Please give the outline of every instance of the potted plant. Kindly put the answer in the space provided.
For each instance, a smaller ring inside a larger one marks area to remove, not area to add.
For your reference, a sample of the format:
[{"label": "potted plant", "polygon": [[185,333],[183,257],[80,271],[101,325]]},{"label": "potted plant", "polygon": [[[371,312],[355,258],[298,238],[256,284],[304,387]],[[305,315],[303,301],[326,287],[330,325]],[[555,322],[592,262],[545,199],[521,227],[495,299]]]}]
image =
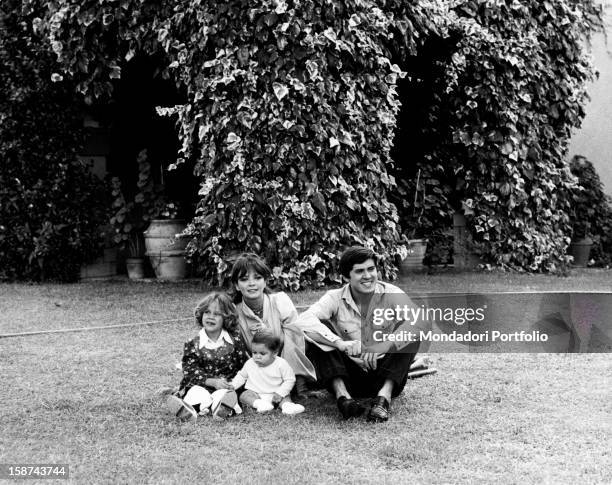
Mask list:
[{"label": "potted plant", "polygon": [[160,201],[158,214],[152,220],[144,234],[147,254],[158,279],[169,280],[175,280],[185,278],[187,271],[185,257],[185,251],[188,241],[182,234],[186,227],[185,221],[177,218],[178,206],[173,202]]},{"label": "potted plant", "polygon": [[590,251],[593,246],[593,239],[586,233],[582,236],[578,236],[574,232],[574,237],[569,247],[569,252],[573,257],[573,266],[586,267],[589,262]]},{"label": "potted plant", "polygon": [[162,184],[155,183],[146,150],[142,150],[138,155],[138,174],[137,189],[133,198],[129,200],[122,189],[121,182],[117,177],[112,179],[113,208],[115,212],[110,221],[115,230],[114,240],[125,253],[128,276],[132,279],[144,278],[144,256],[148,257],[159,279],[177,279],[185,276],[184,250],[188,240],[180,240],[174,237],[185,229],[184,221],[176,219],[178,211],[177,204],[168,201]]},{"label": "potted plant", "polygon": [[570,163],[570,171],[578,178],[578,185],[572,192],[572,208],[571,212],[572,232],[572,241],[568,249],[569,254],[574,257],[573,266],[584,267],[588,266],[590,252],[594,242],[591,236],[591,221],[595,222],[596,210],[604,196],[599,177],[592,164],[585,157],[575,156]]},{"label": "potted plant", "polygon": [[158,279],[177,279],[184,278],[186,274],[186,266],[184,255],[188,239],[176,236],[181,234],[186,226],[184,221],[176,218],[178,213],[178,205],[168,200],[164,192],[163,184],[155,183],[151,166],[147,158],[147,150],[142,150],[138,155],[138,172],[137,191],[132,200],[127,201],[118,178],[112,179],[114,200],[113,206],[116,211],[111,221],[115,229],[115,240],[126,253],[128,274],[132,278],[143,277],[143,268],[144,256],[147,256]]},{"label": "potted plant", "polygon": [[405,259],[401,262],[401,270],[403,273],[421,271],[424,267],[423,262],[427,248],[428,239],[420,237],[421,221],[425,207],[425,185],[421,183],[421,169],[418,169],[414,192],[414,197],[412,207],[412,228],[409,235],[406,239],[408,254]]},{"label": "potted plant", "polygon": [[112,206],[115,212],[110,221],[115,231],[113,240],[125,254],[127,271],[129,279],[140,279],[144,278],[144,244],[142,232],[146,224],[142,214],[142,207],[133,201],[127,202],[123,193],[119,178],[115,177],[111,180],[112,190],[112,194],[114,198]]}]

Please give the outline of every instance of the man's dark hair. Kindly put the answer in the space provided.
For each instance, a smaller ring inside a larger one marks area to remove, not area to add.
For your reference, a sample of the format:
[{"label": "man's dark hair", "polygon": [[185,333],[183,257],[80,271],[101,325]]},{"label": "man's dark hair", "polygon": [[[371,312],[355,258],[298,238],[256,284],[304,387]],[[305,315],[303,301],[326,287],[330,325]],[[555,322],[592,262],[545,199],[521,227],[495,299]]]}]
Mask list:
[{"label": "man's dark hair", "polygon": [[376,265],[378,263],[378,259],[375,253],[370,249],[360,246],[354,246],[347,249],[341,254],[339,262],[339,270],[341,275],[347,278],[354,265],[363,263],[367,260],[372,259]]},{"label": "man's dark hair", "polygon": [[253,337],[251,344],[263,344],[270,352],[278,353],[281,347],[281,339],[277,336],[268,331],[262,330],[264,331],[258,331]]}]

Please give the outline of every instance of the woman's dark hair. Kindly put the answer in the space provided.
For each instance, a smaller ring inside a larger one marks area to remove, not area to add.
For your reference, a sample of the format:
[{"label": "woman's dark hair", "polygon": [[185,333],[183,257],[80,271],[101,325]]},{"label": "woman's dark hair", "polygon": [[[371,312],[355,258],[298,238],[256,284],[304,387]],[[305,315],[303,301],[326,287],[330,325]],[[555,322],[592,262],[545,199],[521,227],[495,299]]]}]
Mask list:
[{"label": "woman's dark hair", "polygon": [[223,315],[223,328],[231,333],[236,330],[238,322],[237,310],[234,304],[226,293],[222,292],[213,292],[204,297],[197,305],[194,311],[196,325],[203,327],[202,321],[203,315],[214,302],[217,302],[219,309]]},{"label": "woman's dark hair", "polygon": [[[254,253],[242,253],[233,264],[230,275],[230,279],[232,284],[232,288],[230,291],[233,296],[233,299],[236,304],[243,300],[240,292],[236,291],[235,287],[241,277],[246,276],[250,270],[251,270],[260,275],[266,280],[270,278],[272,274],[271,270],[263,259]],[[264,292],[268,293],[267,286]]]},{"label": "woman's dark hair", "polygon": [[341,275],[347,278],[354,265],[363,263],[367,260],[372,259],[376,265],[378,263],[378,259],[375,253],[370,249],[359,246],[354,246],[347,249],[341,254],[339,262],[339,271]]},{"label": "woman's dark hair", "polygon": [[262,344],[266,346],[266,348],[272,352],[277,353],[279,352],[281,345],[281,339],[277,336],[268,331],[258,331],[253,337],[251,344]]}]

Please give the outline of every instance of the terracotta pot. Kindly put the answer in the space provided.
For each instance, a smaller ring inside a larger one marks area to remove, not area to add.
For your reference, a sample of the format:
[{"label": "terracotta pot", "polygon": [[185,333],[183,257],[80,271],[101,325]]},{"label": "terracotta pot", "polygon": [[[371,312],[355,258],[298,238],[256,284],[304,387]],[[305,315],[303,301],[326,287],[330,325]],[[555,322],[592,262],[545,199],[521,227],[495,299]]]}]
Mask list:
[{"label": "terracotta pot", "polygon": [[184,257],[185,249],[189,240],[188,238],[177,238],[176,235],[181,233],[185,229],[186,225],[183,220],[173,219],[166,220],[162,219],[151,220],[149,228],[144,232],[146,253],[158,279],[167,280],[176,280],[185,278],[186,274],[186,263]]},{"label": "terracotta pot", "polygon": [[572,242],[569,247],[569,254],[574,257],[573,266],[580,267],[586,267],[588,263],[590,251],[593,245],[593,241],[590,237],[586,237]]},{"label": "terracotta pot", "polygon": [[126,266],[129,279],[133,280],[144,279],[144,265],[145,261],[144,258],[126,258]]},{"label": "terracotta pot", "polygon": [[186,277],[187,269],[185,258],[184,259],[185,251],[183,250],[162,250],[155,256],[149,256],[153,268],[158,279],[171,281],[183,279]]},{"label": "terracotta pot", "polygon": [[172,250],[184,250],[188,243],[188,238],[176,238],[175,236],[180,233],[185,229],[186,225],[184,220],[174,219],[157,219],[152,220],[148,228],[144,233],[147,256],[156,255],[163,250],[171,251]]}]

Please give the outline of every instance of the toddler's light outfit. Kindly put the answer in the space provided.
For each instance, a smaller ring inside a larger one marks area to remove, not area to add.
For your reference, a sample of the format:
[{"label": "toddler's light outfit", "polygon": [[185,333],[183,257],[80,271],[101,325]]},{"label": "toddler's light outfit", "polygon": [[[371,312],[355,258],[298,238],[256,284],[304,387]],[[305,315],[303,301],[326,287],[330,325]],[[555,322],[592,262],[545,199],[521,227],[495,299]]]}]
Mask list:
[{"label": "toddler's light outfit", "polygon": [[241,402],[252,406],[260,413],[274,409],[273,398],[275,393],[283,398],[279,405],[284,414],[297,414],[304,411],[304,407],[291,401],[289,395],[296,381],[295,373],[285,359],[276,356],[272,363],[264,367],[260,366],[251,358],[247,361],[231,382],[235,390],[245,385],[245,390],[241,396]]}]

